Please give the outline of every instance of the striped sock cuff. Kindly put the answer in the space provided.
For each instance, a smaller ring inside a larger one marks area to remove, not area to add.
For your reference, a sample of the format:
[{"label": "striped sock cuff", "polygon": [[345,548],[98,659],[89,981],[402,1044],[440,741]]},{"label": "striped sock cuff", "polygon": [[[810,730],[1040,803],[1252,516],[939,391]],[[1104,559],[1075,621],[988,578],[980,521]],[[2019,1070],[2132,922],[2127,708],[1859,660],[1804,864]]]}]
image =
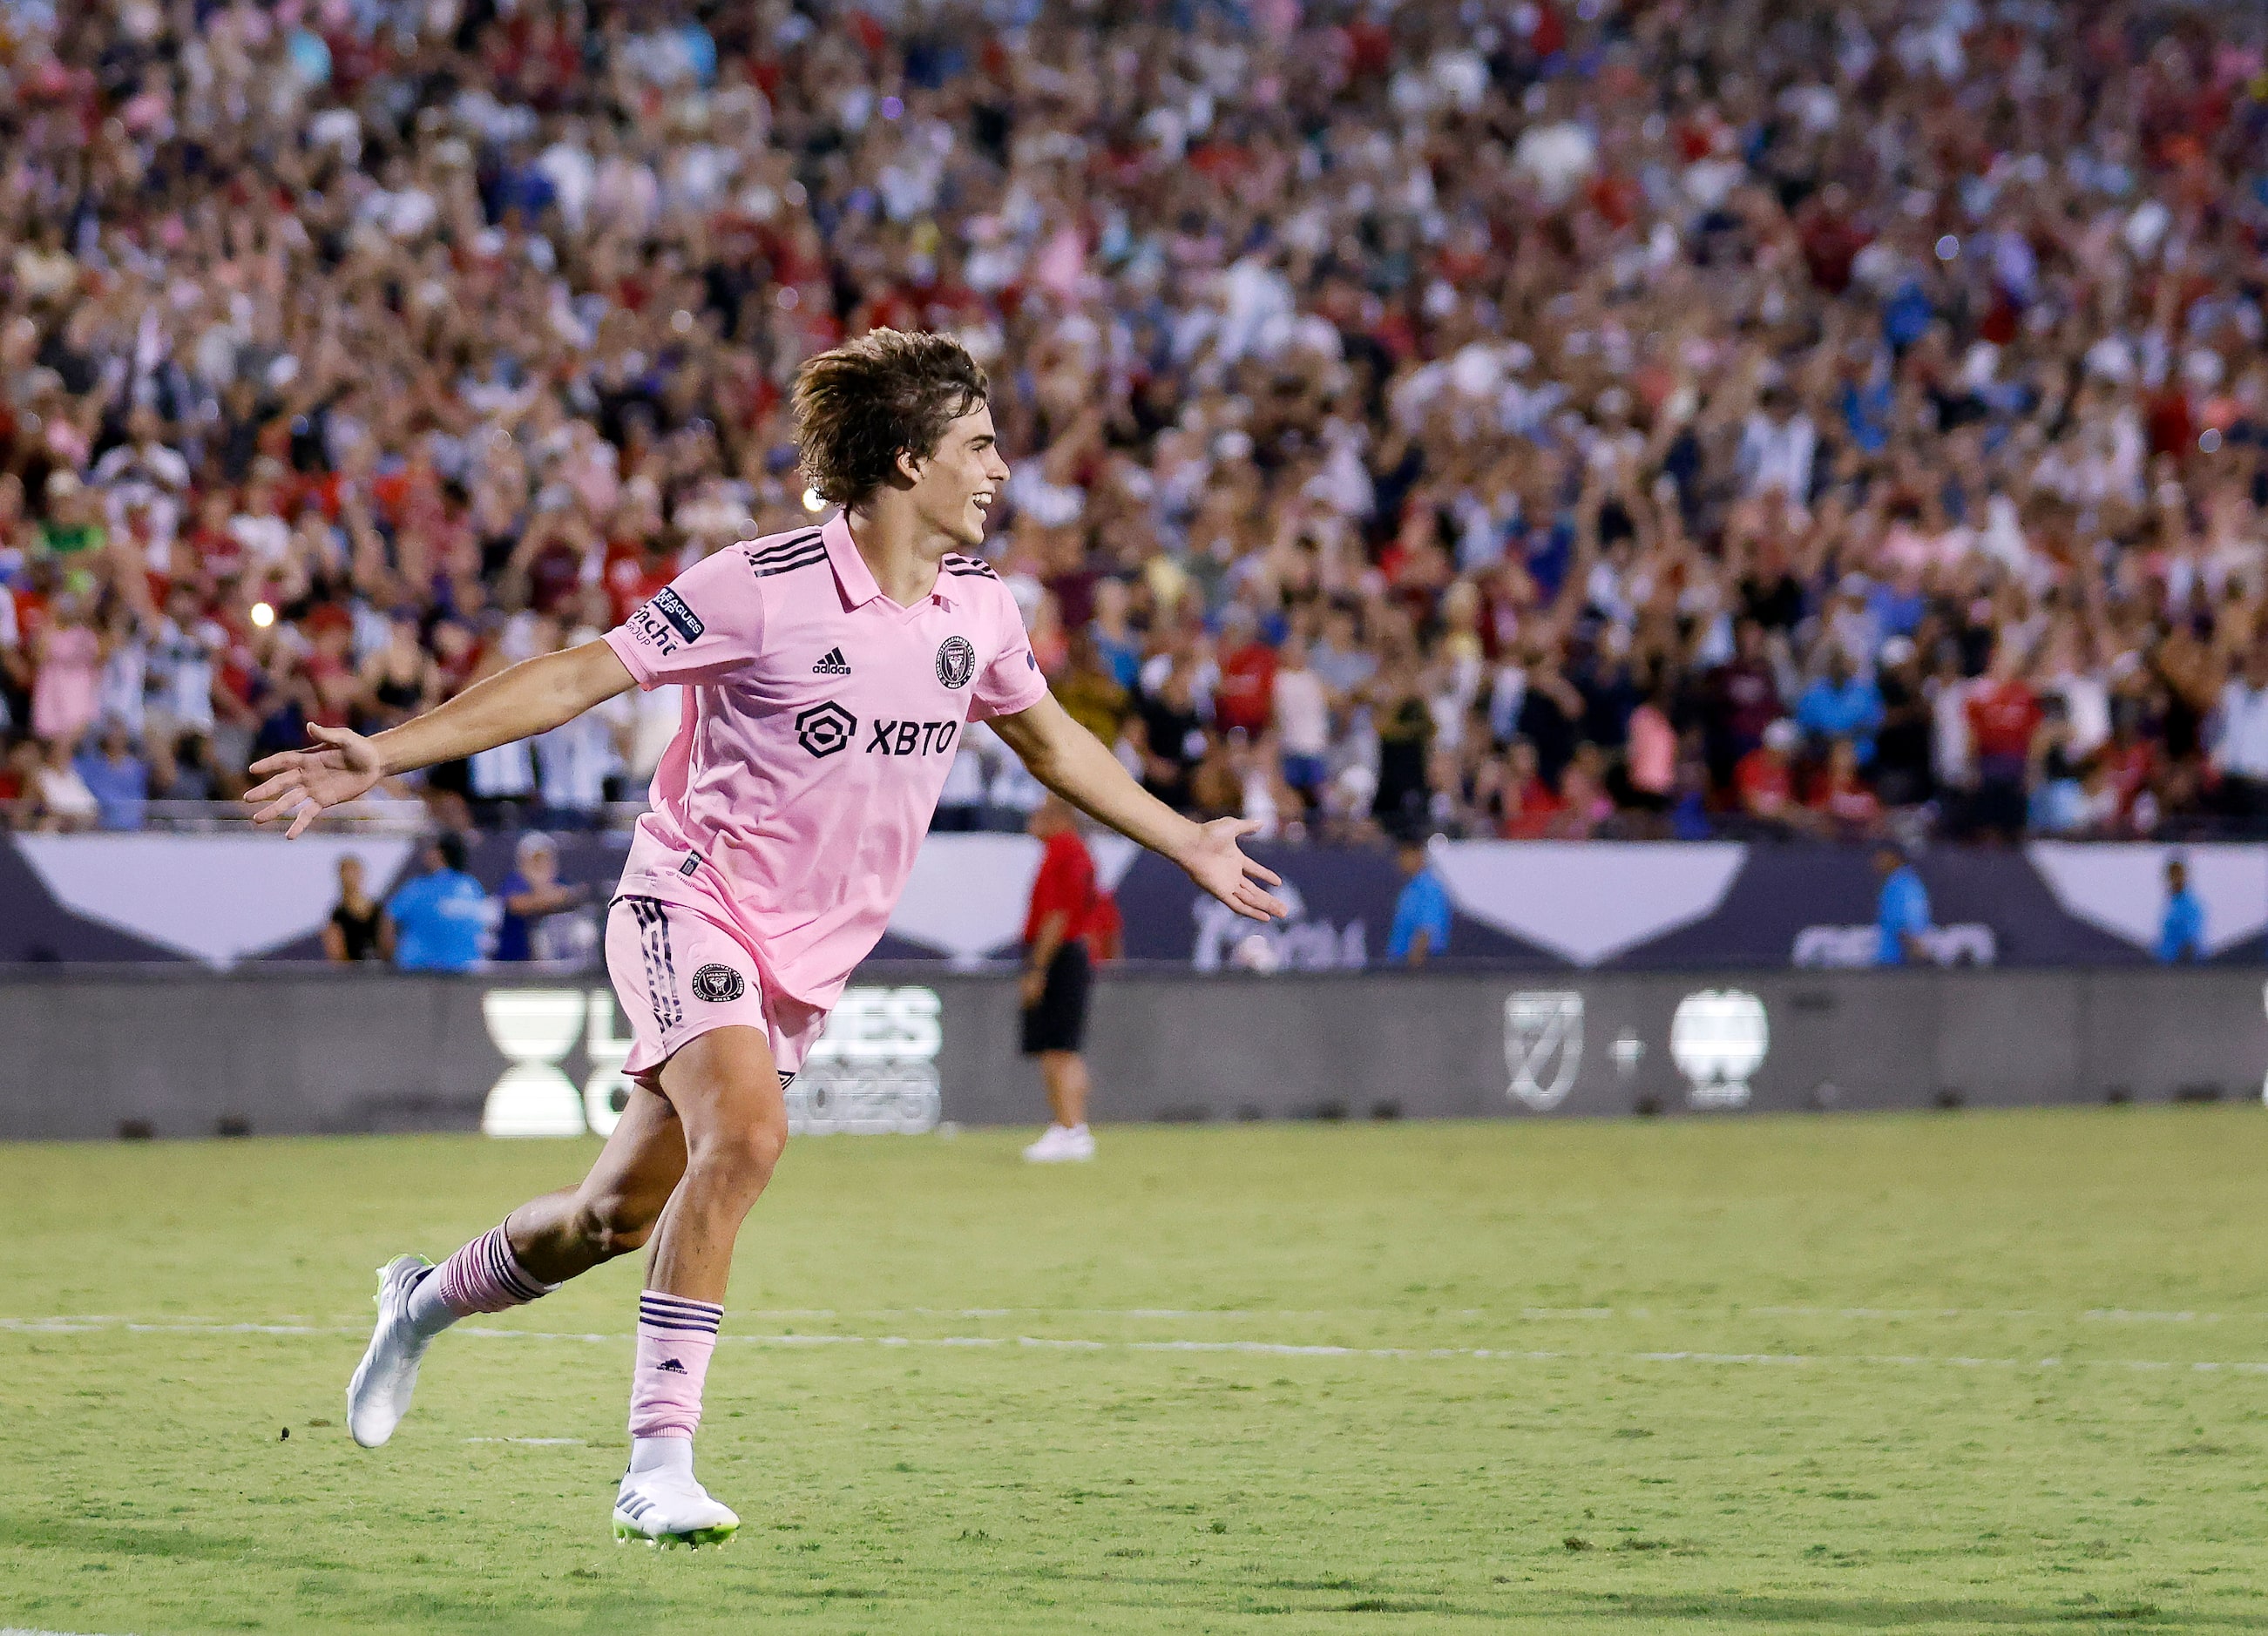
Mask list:
[{"label": "striped sock cuff", "polygon": [[640,1295],[639,1319],[641,1326],[670,1332],[715,1336],[720,1328],[724,1309],[719,1305],[695,1301],[655,1291],[645,1291]]},{"label": "striped sock cuff", "polygon": [[556,1288],[541,1282],[521,1267],[512,1250],[504,1226],[499,1226],[462,1247],[438,1269],[438,1293],[445,1307],[460,1317],[497,1312],[541,1298]]}]

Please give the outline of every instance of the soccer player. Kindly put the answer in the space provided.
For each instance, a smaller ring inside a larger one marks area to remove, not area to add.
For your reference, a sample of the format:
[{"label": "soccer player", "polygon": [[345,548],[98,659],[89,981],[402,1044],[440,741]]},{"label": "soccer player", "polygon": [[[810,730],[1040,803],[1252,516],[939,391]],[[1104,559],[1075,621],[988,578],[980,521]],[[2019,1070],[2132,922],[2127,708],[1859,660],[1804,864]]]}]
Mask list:
[{"label": "soccer player", "polygon": [[950,338],[878,330],[804,365],[792,400],[802,470],[818,494],[841,509],[825,523],[729,547],[689,569],[601,639],[516,664],[428,713],[372,737],[316,726],[320,747],[266,758],[247,801],[296,837],[326,809],[357,799],[383,778],[547,731],[631,686],[683,686],[682,723],[658,769],[607,924],[608,965],[636,1038],[624,1067],[635,1085],[615,1133],[583,1183],[526,1204],[438,1267],[407,1255],[381,1268],[377,1331],[349,1387],[349,1428],[364,1447],[383,1444],[408,1409],[424,1350],[453,1322],[534,1301],[609,1258],[647,1247],[630,1398],[631,1456],[612,1512],[616,1538],[697,1545],[729,1537],[739,1520],[695,1479],[691,1450],[739,1227],[770,1179],[787,1135],[783,1094],[855,966],[879,940],[908,875],[964,725],[986,718],[1041,781],[1094,818],[1178,862],[1200,887],[1249,919],[1281,916],[1275,876],[1240,851],[1249,821],[1192,822],[1149,796],[1049,694],[1009,591],[972,549],[1008,473],[997,446],[983,370]]}]

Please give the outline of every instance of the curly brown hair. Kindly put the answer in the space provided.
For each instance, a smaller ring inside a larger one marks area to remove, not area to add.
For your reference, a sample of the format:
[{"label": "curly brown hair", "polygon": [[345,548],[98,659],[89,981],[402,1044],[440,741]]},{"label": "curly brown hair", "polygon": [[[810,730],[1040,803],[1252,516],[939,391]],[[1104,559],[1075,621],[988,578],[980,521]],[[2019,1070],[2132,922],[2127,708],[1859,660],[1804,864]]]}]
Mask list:
[{"label": "curly brown hair", "polygon": [[902,451],[924,459],[934,452],[947,424],[989,401],[988,375],[958,341],[948,336],[880,328],[808,360],[799,371],[792,399],[800,469],[822,500],[849,508],[862,504],[894,476]]}]

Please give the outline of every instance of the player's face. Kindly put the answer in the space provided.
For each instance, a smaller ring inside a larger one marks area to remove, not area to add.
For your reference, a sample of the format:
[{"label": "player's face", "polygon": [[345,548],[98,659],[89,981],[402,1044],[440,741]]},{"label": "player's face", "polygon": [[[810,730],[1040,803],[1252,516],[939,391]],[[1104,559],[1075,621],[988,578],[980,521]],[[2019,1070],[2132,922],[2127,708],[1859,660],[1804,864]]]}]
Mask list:
[{"label": "player's face", "polygon": [[987,510],[996,501],[1010,473],[999,453],[990,407],[981,407],[949,423],[933,456],[924,464],[912,494],[922,519],[956,545],[972,548],[982,544]]}]

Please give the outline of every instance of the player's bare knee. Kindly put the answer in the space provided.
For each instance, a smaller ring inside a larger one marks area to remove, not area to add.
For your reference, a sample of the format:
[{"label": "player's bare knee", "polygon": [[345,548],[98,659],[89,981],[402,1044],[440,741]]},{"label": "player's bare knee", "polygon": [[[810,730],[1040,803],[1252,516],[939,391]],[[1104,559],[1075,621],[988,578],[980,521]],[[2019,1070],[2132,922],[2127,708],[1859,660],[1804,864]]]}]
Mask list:
[{"label": "player's bare knee", "polygon": [[787,1133],[784,1118],[756,1119],[730,1131],[718,1133],[696,1145],[690,1155],[689,1170],[700,1174],[710,1185],[758,1192],[769,1181],[786,1143]]}]

